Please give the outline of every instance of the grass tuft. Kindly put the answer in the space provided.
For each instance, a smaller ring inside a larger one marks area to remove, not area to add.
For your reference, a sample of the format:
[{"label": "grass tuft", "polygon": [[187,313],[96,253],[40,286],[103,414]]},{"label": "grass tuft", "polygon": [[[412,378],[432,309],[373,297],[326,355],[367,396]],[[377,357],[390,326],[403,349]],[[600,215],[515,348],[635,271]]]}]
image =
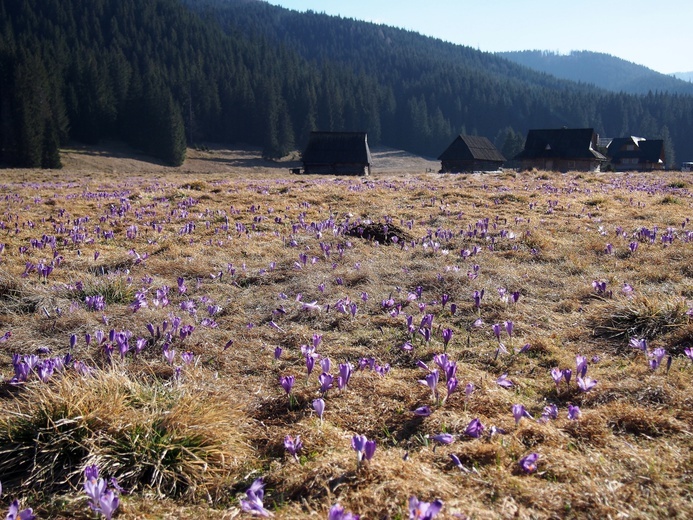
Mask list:
[{"label": "grass tuft", "polygon": [[641,295],[630,299],[620,299],[606,300],[599,306],[594,308],[591,322],[595,335],[612,339],[627,339],[634,337],[652,339],[669,332],[688,323],[689,318],[687,314],[688,307],[684,299],[676,297],[653,297]]},{"label": "grass tuft", "polygon": [[195,394],[184,386],[169,386],[135,379],[117,370],[96,372],[91,376],[66,375],[52,384],[32,383],[9,405],[13,410],[5,410],[0,425],[0,472],[3,476],[3,483],[10,487],[27,486],[45,491],[79,485],[84,467],[97,463],[105,474],[117,477],[122,486],[135,490],[143,488],[160,496],[201,496],[217,499],[221,496],[223,487],[250,454],[242,432],[241,414],[237,408],[214,395],[207,395],[198,388]]}]

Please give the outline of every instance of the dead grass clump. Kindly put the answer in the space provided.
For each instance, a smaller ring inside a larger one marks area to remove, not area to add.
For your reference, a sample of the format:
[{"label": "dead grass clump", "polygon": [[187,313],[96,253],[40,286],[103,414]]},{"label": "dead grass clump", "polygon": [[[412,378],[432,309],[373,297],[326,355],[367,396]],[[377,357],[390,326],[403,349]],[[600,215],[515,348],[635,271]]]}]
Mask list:
[{"label": "dead grass clump", "polygon": [[32,314],[46,304],[48,298],[30,284],[25,282],[4,270],[0,270],[0,311],[4,314]]},{"label": "dead grass clump", "polygon": [[607,424],[617,434],[621,434],[642,435],[650,437],[656,437],[669,434],[673,434],[681,432],[684,428],[683,424],[668,415],[666,411],[660,410],[648,410],[625,403],[613,403],[604,409],[604,413],[607,417]]},{"label": "dead grass clump", "polygon": [[606,446],[611,435],[611,431],[607,427],[606,420],[601,414],[593,411],[583,411],[581,417],[577,420],[569,420],[563,425],[563,430],[585,446],[600,447]]},{"label": "dead grass clump", "polygon": [[520,425],[519,429],[513,435],[527,448],[534,448],[538,446],[546,445],[557,446],[561,444],[563,437],[553,424],[549,423],[543,423],[527,421],[523,420]]},{"label": "dead grass clump", "polygon": [[684,299],[677,297],[656,297],[640,295],[629,299],[620,299],[608,300],[594,309],[590,322],[596,335],[612,339],[627,339],[634,337],[652,339],[658,336],[669,332],[688,323],[689,318],[686,312],[688,308]]},{"label": "dead grass clump", "polygon": [[0,425],[0,472],[6,485],[40,488],[44,491],[79,485],[85,465],[96,464],[108,475],[115,476],[124,487],[133,489],[146,488],[160,496],[211,496],[218,499],[225,481],[251,452],[244,440],[242,415],[236,407],[215,395],[207,395],[198,388],[194,393],[184,386],[173,387],[136,380],[119,371],[95,371],[90,377],[68,374],[52,383],[32,383],[14,400],[4,403]]},{"label": "dead grass clump", "polygon": [[456,448],[455,453],[463,464],[468,467],[476,467],[492,465],[500,465],[504,452],[502,448],[498,443],[492,442],[473,441],[462,444],[462,448]]}]

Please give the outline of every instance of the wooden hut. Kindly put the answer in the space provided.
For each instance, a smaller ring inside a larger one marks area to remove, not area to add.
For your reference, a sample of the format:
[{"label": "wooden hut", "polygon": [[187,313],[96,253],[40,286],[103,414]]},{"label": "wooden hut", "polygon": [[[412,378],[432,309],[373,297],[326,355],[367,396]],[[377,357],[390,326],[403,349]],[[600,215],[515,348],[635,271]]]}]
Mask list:
[{"label": "wooden hut", "polygon": [[632,136],[623,138],[616,138],[612,140],[607,149],[607,154],[610,160],[610,163],[614,170],[619,171],[646,171],[663,170],[665,167],[665,149],[663,140],[649,140],[639,137]]},{"label": "wooden hut", "polygon": [[598,151],[598,137],[592,128],[572,129],[563,128],[559,129],[549,129],[529,130],[524,149],[515,158],[526,170],[534,168],[541,170],[558,171],[600,171],[602,163],[606,162],[606,157]]},{"label": "wooden hut", "polygon": [[485,137],[461,135],[460,134],[438,158],[441,162],[441,168],[440,173],[454,173],[484,171],[494,171],[500,169],[506,160],[489,139]]},{"label": "wooden hut", "polygon": [[304,173],[309,174],[354,175],[370,175],[372,161],[366,132],[311,132],[309,142],[302,156],[302,160],[304,167]]}]

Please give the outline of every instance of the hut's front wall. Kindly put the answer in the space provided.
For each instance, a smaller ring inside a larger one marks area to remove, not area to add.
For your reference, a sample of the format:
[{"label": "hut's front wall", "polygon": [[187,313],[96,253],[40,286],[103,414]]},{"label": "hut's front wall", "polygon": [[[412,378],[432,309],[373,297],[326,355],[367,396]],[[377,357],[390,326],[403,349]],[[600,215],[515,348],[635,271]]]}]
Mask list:
[{"label": "hut's front wall", "polygon": [[534,159],[522,159],[522,169],[529,170],[534,169],[541,170],[565,172],[572,171],[599,172],[601,169],[601,162],[596,160],[584,159],[557,159],[538,158]]},{"label": "hut's front wall", "polygon": [[502,167],[503,162],[474,160],[472,161],[441,161],[441,173],[469,173],[477,171],[495,171]]},{"label": "hut's front wall", "polygon": [[620,162],[612,162],[611,165],[615,171],[649,171],[664,170],[664,163],[659,163],[645,162],[636,164]]},{"label": "hut's front wall", "polygon": [[370,165],[366,164],[304,164],[304,173],[309,174],[336,175],[359,175],[361,176],[370,174]]}]

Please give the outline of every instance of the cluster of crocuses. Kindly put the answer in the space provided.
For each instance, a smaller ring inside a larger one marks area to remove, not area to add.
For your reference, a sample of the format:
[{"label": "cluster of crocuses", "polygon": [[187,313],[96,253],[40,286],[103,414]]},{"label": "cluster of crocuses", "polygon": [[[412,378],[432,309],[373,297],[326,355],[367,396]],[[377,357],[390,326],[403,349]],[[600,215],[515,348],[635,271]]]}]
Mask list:
[{"label": "cluster of crocuses", "polygon": [[[648,361],[648,365],[653,372],[661,365],[666,355],[667,358],[666,365],[666,372],[668,373],[671,367],[672,361],[672,356],[667,354],[666,350],[660,347],[653,349],[650,353],[646,338],[631,338],[629,344],[633,348],[642,351]],[[684,351],[689,358],[693,359],[693,352],[689,348],[689,352]]]},{"label": "cluster of crocuses", "polygon": [[107,520],[111,520],[113,514],[119,506],[119,493],[124,492],[118,484],[115,478],[111,478],[109,482],[104,479],[99,477],[99,468],[95,465],[90,465],[85,468],[84,474],[85,478],[84,487],[84,491],[89,499],[89,505],[92,510],[104,516]]},{"label": "cluster of crocuses", "polygon": [[[587,359],[581,355],[576,355],[576,368],[575,372],[576,376],[576,383],[581,392],[587,392],[593,389],[596,385],[598,381],[587,376],[588,364]],[[558,392],[561,381],[565,381],[566,386],[569,386],[573,373],[573,372],[570,368],[562,369],[555,367],[551,371],[551,376],[556,386]],[[597,362],[598,358],[593,358],[593,362]]]},{"label": "cluster of crocuses", "polygon": [[70,353],[63,356],[56,356],[44,359],[35,354],[23,356],[15,353],[12,357],[12,362],[14,375],[9,384],[19,384],[27,382],[33,372],[41,381],[46,382],[56,373],[62,372],[71,366],[74,361]]},{"label": "cluster of crocuses", "polygon": [[[433,359],[438,368],[433,370],[425,363],[421,360],[417,361],[417,366],[427,371],[426,376],[417,382],[430,388],[433,402],[437,404],[441,404],[448,399],[453,392],[458,388],[458,381],[456,377],[457,369],[457,363],[451,360],[446,353],[434,355]],[[445,378],[447,393],[445,399],[441,399],[437,389],[441,372]],[[416,415],[424,415],[422,412]]]}]

